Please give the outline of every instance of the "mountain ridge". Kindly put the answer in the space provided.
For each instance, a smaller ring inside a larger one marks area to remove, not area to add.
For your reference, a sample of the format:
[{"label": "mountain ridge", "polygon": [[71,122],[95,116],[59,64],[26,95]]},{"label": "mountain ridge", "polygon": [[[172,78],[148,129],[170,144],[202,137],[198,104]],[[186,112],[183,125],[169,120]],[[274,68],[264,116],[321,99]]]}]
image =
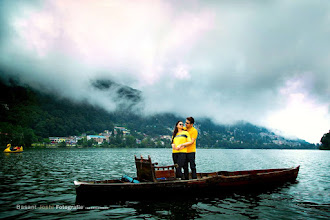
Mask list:
[{"label": "mountain ridge", "polygon": [[[165,145],[169,144],[160,136],[170,135],[176,121],[185,119],[170,113],[156,114],[145,117],[126,110],[124,108],[110,113],[100,107],[93,106],[85,102],[77,103],[65,98],[60,98],[48,93],[46,94],[11,80],[9,84],[1,80],[0,83],[1,92],[0,99],[0,134],[0,144],[3,145],[10,141],[30,145],[34,142],[42,142],[42,140],[51,136],[63,136],[78,135],[84,133],[96,134],[106,130],[113,130],[114,126],[119,125],[123,126],[130,130],[132,136],[136,139],[147,139],[149,143],[148,147],[162,147],[155,144],[161,142]],[[195,118],[196,121],[195,126],[199,130],[198,147],[205,148],[236,148],[240,149],[249,148],[284,149],[316,149],[315,145],[309,143],[303,140],[290,140],[275,134],[267,129],[242,121],[232,125],[222,125],[214,124],[209,118]],[[124,97],[124,100],[131,100],[131,106],[143,100],[141,92],[126,86],[110,81],[99,80],[91,83],[98,89],[107,91],[114,87],[119,99]]]}]

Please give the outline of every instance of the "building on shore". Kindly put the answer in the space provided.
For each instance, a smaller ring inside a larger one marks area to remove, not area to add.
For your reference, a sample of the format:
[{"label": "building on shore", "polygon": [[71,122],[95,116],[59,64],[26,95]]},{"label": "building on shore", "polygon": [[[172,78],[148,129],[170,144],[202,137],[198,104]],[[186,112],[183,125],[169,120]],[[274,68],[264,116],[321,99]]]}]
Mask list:
[{"label": "building on shore", "polygon": [[49,137],[49,139],[51,144],[55,144],[55,145],[60,143],[63,142],[64,142],[69,145],[76,145],[78,141],[78,140],[82,139],[82,137],[76,136],[71,136],[67,137]]},{"label": "building on shore", "polygon": [[124,136],[126,135],[130,135],[130,130],[129,130],[124,127],[121,127],[118,126],[114,127],[114,134],[117,135],[118,134],[118,130],[122,132]]},{"label": "building on shore", "polygon": [[87,135],[86,138],[87,136],[87,141],[92,139],[99,144],[102,144],[104,142],[108,142],[109,144],[109,136],[93,135]]}]

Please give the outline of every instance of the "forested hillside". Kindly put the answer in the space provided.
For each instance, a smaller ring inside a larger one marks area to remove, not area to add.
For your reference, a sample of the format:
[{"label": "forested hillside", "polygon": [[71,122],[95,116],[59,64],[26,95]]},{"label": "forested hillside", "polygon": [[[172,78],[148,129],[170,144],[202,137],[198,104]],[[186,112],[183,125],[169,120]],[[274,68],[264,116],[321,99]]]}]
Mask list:
[{"label": "forested hillside", "polygon": [[[46,138],[53,136],[58,136],[62,137],[76,135],[81,135],[82,133],[95,134],[99,133],[105,130],[113,130],[114,126],[123,126],[130,130],[132,138],[144,138],[150,141],[148,147],[152,147],[160,137],[160,135],[171,135],[171,131],[176,121],[186,119],[170,114],[161,114],[143,117],[131,112],[127,109],[110,113],[99,107],[93,106],[87,103],[77,103],[70,100],[58,97],[52,94],[41,93],[28,87],[22,86],[17,82],[13,80],[8,80],[5,82],[0,80],[0,87],[1,91],[0,100],[0,145],[4,146],[8,143],[29,146],[35,142],[41,142]],[[302,140],[288,140],[273,133],[264,128],[259,127],[245,122],[240,122],[234,125],[217,125],[212,123],[209,119],[201,118],[195,118],[196,122],[195,126],[199,129],[198,147],[217,148],[315,148],[315,145],[310,144]],[[124,95],[138,101],[140,97],[135,97],[132,90],[127,88],[120,90],[120,95]]]}]

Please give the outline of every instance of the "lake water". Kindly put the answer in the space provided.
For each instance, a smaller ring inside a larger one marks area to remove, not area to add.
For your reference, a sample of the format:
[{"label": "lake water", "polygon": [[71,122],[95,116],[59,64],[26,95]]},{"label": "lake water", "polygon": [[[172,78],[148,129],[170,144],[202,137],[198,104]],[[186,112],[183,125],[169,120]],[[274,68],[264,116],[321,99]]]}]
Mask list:
[{"label": "lake water", "polygon": [[29,219],[43,218],[48,219],[107,219],[112,218],[135,219],[272,219],[330,219],[330,151],[308,150],[254,150],[208,149],[199,149],[196,156],[197,172],[207,172],[225,170],[229,171],[240,170],[294,167],[300,165],[300,171],[296,183],[285,185],[269,191],[259,192],[234,193],[215,198],[206,198],[193,200],[153,201],[129,201],[112,204],[84,207],[74,206],[76,202],[75,188],[73,184],[73,180],[99,180],[119,178],[124,174],[131,176],[136,176],[134,160],[134,155],[151,156],[153,162],[158,162],[160,166],[172,164],[171,149],[28,149],[22,154],[9,154],[1,153],[0,158],[0,193],[0,218]]}]

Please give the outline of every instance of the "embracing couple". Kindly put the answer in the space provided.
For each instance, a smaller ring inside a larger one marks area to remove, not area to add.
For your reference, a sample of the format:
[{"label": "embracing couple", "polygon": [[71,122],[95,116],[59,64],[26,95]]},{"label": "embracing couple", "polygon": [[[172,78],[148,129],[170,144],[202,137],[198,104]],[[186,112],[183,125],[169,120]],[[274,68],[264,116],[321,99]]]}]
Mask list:
[{"label": "embracing couple", "polygon": [[[189,173],[188,164],[190,164],[190,168],[192,173],[192,178],[197,180],[196,167],[195,159],[196,149],[196,140],[198,135],[198,131],[193,127],[194,123],[194,119],[195,118],[191,117],[186,118],[185,127],[182,121],[178,121],[175,126],[172,137],[172,156],[174,164],[177,164],[178,166],[176,169],[176,177],[179,178],[189,180]],[[182,167],[184,171],[184,177],[182,174]]]}]

